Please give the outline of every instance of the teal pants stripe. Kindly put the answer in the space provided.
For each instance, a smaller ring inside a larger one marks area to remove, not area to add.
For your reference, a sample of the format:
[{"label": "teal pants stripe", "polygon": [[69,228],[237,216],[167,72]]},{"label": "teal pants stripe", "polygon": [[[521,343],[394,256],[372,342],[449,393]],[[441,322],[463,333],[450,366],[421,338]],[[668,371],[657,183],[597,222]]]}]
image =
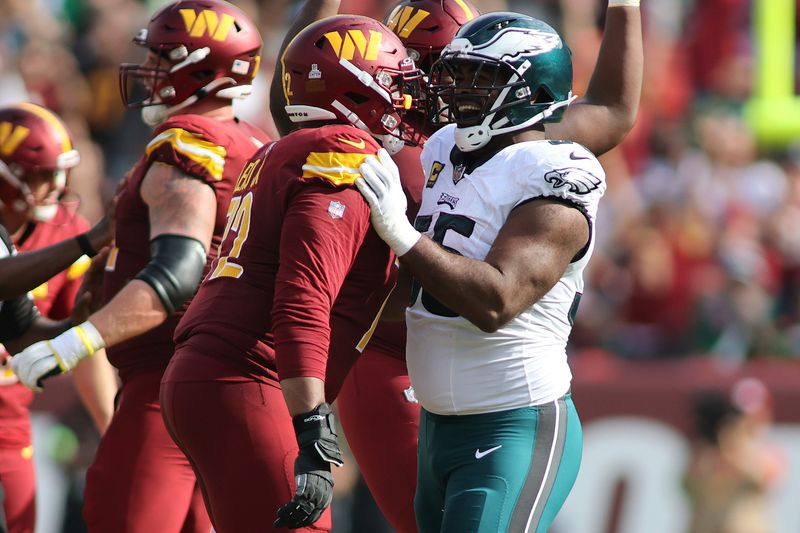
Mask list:
[{"label": "teal pants stripe", "polygon": [[476,415],[454,416],[436,415],[423,410],[420,423],[418,480],[415,509],[420,533],[545,533],[563,504],[577,477],[582,451],[582,432],[580,422],[570,394],[556,401],[539,406]]}]

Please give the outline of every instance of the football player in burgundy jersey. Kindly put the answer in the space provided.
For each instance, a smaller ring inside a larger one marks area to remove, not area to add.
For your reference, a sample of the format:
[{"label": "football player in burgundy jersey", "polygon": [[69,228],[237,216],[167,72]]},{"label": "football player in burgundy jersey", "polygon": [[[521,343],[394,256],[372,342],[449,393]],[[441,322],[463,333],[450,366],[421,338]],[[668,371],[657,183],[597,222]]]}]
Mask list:
[{"label": "football player in burgundy jersey", "polygon": [[[366,481],[381,510],[395,529],[402,533],[416,532],[413,510],[413,497],[416,484],[416,458],[419,410],[405,365],[405,327],[402,322],[385,322],[380,323],[345,382],[338,397],[338,411],[348,442]],[[549,123],[545,127],[547,137],[553,139],[570,139],[582,143],[595,153],[602,154],[617,145],[632,127],[638,105],[642,79],[642,51],[641,20],[638,4],[626,6],[612,6],[607,12],[603,42],[594,75],[585,96],[570,107],[560,123]],[[407,48],[409,56],[426,72],[462,25],[480,14],[468,0],[402,0],[388,13],[386,22]],[[393,157],[401,172],[408,205],[407,215],[413,221],[425,181],[419,159],[420,147],[409,146]],[[284,42],[284,47],[298,31],[315,20],[335,14],[339,6],[338,0],[326,0],[318,2],[305,2]],[[271,89],[271,112],[280,133],[284,134],[291,130],[291,122],[282,107],[280,77],[275,76]],[[432,130],[422,115],[409,112],[404,119],[417,133],[411,136],[421,144]],[[387,463],[386,456],[394,459]]]},{"label": "football player in burgundy jersey", "polygon": [[[111,363],[118,368],[122,382],[118,409],[88,472],[83,515],[91,532],[180,532],[189,511],[197,481],[189,463],[168,434],[160,414],[159,383],[173,350],[172,336],[177,323],[202,276],[216,256],[225,226],[231,192],[244,163],[268,140],[263,132],[235,117],[231,99],[248,96],[260,62],[261,38],[255,26],[239,8],[219,0],[187,0],[171,3],[157,12],[133,40],[148,52],[144,65],[122,65],[120,78],[123,100],[130,107],[142,107],[143,120],[157,127],[144,153],[128,174],[117,198],[115,244],[108,257],[104,280],[105,306],[91,315],[88,320],[46,343],[37,343],[11,359],[16,373],[25,384],[33,388],[48,372],[70,370],[79,360],[106,345]],[[208,532],[208,517],[194,522],[192,530]]]},{"label": "football player in burgundy jersey", "polygon": [[[39,253],[38,262],[23,264],[25,271],[7,264],[0,268],[4,280],[17,284],[21,292],[29,289],[40,314],[64,326],[46,336],[65,330],[84,273],[91,261],[83,252],[82,246],[91,254],[95,247],[101,247],[110,237],[108,229],[98,228],[87,235],[88,223],[78,214],[70,211],[58,200],[63,195],[69,169],[78,163],[79,157],[66,128],[59,118],[45,108],[28,102],[0,108],[0,222],[7,233],[0,254],[4,259],[23,260],[26,253],[56,245]],[[35,514],[35,481],[28,407],[34,394],[18,382],[11,370],[4,366],[0,378],[0,480],[5,490],[3,505],[11,532],[33,531]],[[116,388],[115,374],[102,353],[76,367],[76,384],[99,429],[104,430],[110,420]],[[12,311],[16,305],[13,300],[0,304],[1,342],[19,345],[22,339],[11,340],[10,330],[22,328],[28,330],[28,343],[44,337],[30,338],[37,328]],[[60,265],[62,272],[44,272],[52,262]],[[23,255],[8,255],[14,247]],[[30,307],[29,299],[23,296],[23,305]],[[8,357],[0,344],[0,357]]]},{"label": "football player in burgundy jersey", "polygon": [[328,531],[333,483],[330,464],[341,464],[335,425],[326,398],[334,399],[350,367],[368,338],[378,313],[392,285],[394,257],[373,233],[365,203],[353,186],[358,163],[374,156],[381,145],[395,152],[408,140],[401,124],[403,114],[417,104],[420,75],[397,37],[379,22],[362,16],[337,16],[320,21],[299,33],[281,57],[282,97],[289,115],[299,129],[260,151],[250,160],[237,181],[228,215],[228,226],[219,256],[176,330],[177,349],[162,383],[162,403],[168,427],[196,470],[216,532],[272,531],[264,517],[280,507],[274,528],[289,527],[312,531]]},{"label": "football player in burgundy jersey", "polygon": [[[57,116],[41,106],[26,102],[0,107],[0,221],[7,232],[13,233],[29,231],[39,222],[51,222],[57,213],[69,170],[79,163],[79,155],[65,126]],[[75,262],[84,255],[92,256],[109,242],[111,225],[108,217],[103,217],[93,228],[57,242],[53,239],[43,248],[18,254],[0,256],[0,302],[17,298],[69,268]],[[6,339],[7,347],[22,348],[33,342],[32,335],[15,338],[12,343],[7,338],[16,336],[2,327],[10,325],[14,320],[0,320],[0,336]],[[35,336],[45,332],[37,327]]]}]

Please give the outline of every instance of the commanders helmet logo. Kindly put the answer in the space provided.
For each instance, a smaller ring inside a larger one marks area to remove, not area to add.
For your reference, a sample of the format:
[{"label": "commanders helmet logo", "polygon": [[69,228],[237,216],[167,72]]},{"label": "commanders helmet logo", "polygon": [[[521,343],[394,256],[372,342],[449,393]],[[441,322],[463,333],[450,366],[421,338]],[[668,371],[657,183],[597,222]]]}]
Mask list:
[{"label": "commanders helmet logo", "polygon": [[368,38],[362,30],[347,30],[343,37],[341,33],[337,31],[328,32],[324,35],[331,45],[338,57],[349,61],[353,60],[357,51],[364,60],[373,61],[377,59],[381,44],[383,35],[379,32],[374,30],[369,30],[369,36]]},{"label": "commanders helmet logo", "polygon": [[16,125],[9,122],[2,122],[0,125],[0,155],[5,156],[10,156],[25,139],[30,132],[30,129],[21,125]]},{"label": "commanders helmet logo", "polygon": [[186,28],[187,33],[192,37],[201,37],[207,33],[216,41],[225,41],[235,21],[233,16],[224,12],[220,18],[216,12],[212,10],[202,10],[199,15],[194,9],[181,9],[180,12],[183,18]]}]

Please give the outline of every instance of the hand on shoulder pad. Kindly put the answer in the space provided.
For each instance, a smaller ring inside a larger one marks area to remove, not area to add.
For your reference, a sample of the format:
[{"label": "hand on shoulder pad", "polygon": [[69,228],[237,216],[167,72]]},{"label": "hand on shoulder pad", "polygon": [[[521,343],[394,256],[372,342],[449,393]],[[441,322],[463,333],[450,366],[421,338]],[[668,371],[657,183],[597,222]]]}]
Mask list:
[{"label": "hand on shoulder pad", "polygon": [[370,157],[359,168],[363,178],[356,179],[356,185],[370,206],[372,224],[376,232],[395,252],[397,256],[401,256],[408,252],[417,242],[422,235],[414,229],[406,216],[407,201],[400,181],[399,171],[396,165],[386,150],[380,148],[377,158]]}]

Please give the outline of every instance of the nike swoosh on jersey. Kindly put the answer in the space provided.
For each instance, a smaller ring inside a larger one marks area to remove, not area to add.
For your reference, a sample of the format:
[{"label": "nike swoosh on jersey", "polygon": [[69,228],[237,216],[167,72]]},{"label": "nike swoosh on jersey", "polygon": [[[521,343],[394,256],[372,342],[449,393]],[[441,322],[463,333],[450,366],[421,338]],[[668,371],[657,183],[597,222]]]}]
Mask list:
[{"label": "nike swoosh on jersey", "polygon": [[588,160],[592,158],[588,157],[587,157],[576,155],[576,152],[572,152],[569,157],[570,157],[571,160]]},{"label": "nike swoosh on jersey", "polygon": [[480,449],[476,449],[475,454],[475,458],[477,459],[481,459],[487,455],[497,450],[503,446],[499,445],[492,448],[482,451]]},{"label": "nike swoosh on jersey", "polygon": [[337,140],[341,142],[351,146],[357,149],[364,149],[365,147],[365,143],[364,139],[362,139],[358,142],[356,142],[341,138],[337,138]]}]

